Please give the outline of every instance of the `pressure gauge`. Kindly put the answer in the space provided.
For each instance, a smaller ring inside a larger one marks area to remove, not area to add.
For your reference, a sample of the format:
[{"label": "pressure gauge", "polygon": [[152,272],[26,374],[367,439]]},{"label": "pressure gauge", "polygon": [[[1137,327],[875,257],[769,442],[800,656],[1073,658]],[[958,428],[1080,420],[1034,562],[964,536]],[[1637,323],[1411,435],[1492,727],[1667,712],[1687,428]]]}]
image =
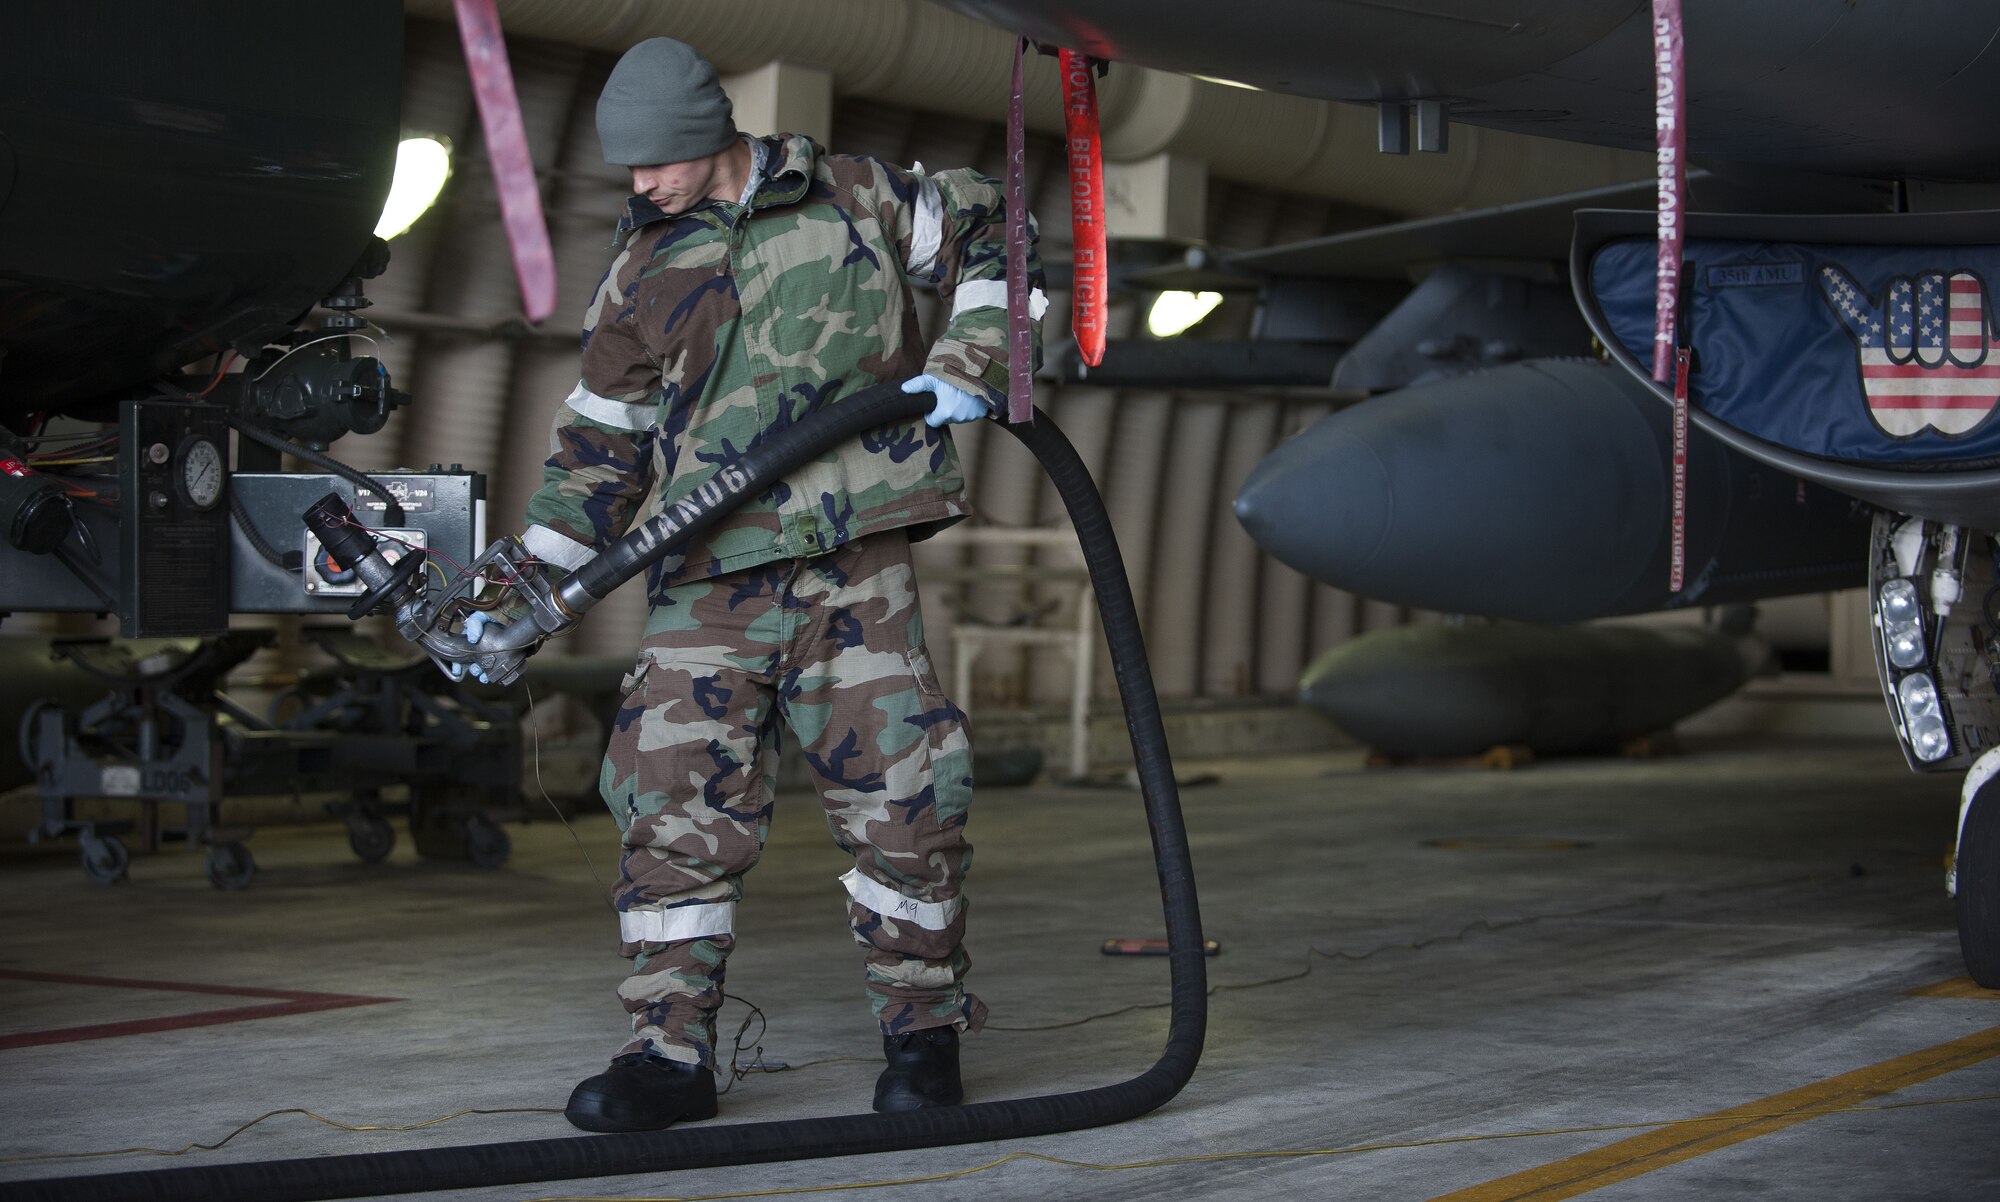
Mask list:
[{"label": "pressure gauge", "polygon": [[205,437],[194,435],[185,440],[177,450],[178,471],[176,480],[183,499],[197,511],[212,510],[221,498],[226,474],[223,455],[216,443]]}]

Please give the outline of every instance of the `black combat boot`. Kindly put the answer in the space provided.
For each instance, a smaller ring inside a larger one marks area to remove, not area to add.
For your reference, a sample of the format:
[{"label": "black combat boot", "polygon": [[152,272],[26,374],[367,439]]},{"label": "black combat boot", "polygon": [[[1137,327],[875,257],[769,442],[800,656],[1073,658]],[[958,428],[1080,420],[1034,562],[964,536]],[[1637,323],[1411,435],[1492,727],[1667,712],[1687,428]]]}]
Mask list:
[{"label": "black combat boot", "polygon": [[718,1109],[714,1075],[710,1069],[641,1053],[629,1053],[616,1056],[608,1069],[577,1084],[569,1100],[564,1114],[575,1127],[594,1132],[627,1132],[663,1129],[680,1120],[697,1120],[715,1117]]},{"label": "black combat boot", "polygon": [[963,1097],[959,1068],[958,1031],[948,1026],[883,1036],[888,1066],[877,1079],[873,1109],[885,1113],[959,1104]]}]

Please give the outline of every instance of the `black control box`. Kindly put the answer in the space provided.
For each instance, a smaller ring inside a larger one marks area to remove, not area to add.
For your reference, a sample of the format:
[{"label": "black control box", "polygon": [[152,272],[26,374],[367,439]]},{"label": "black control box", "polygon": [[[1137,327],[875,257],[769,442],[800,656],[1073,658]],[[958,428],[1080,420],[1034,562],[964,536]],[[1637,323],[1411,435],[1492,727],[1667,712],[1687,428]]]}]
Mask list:
[{"label": "black control box", "polygon": [[120,406],[119,487],[119,545],[118,614],[123,637],[219,635],[227,629],[230,610],[229,451],[226,412],[217,405],[163,401],[128,402]]}]

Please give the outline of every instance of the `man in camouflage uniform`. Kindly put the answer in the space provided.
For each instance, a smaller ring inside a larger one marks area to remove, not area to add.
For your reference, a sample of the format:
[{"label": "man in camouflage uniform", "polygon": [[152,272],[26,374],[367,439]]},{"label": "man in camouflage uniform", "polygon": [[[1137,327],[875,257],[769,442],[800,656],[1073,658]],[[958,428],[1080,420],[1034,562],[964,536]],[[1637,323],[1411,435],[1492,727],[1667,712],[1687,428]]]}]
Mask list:
[{"label": "man in camouflage uniform", "polygon": [[[639,44],[618,62],[598,104],[606,161],[631,168],[634,191],[620,225],[622,247],[586,313],[580,384],[557,412],[543,486],[529,504],[526,547],[546,563],[572,572],[633,523],[689,494],[761,438],[864,387],[894,380],[937,397],[927,422],[890,427],[824,453],[649,573],[649,621],[603,763],[601,792],[626,831],[616,906],[631,974],[618,990],[634,1031],[609,1070],[578,1085],[566,1114],[586,1130],[646,1130],[715,1113],[716,1018],[743,874],[757,861],[771,817],[781,715],[797,734],[837,843],[856,858],[843,882],[889,1064],[876,1085],[875,1108],[894,1111],[959,1102],[957,1032],[979,1027],[985,1007],[965,989],[964,827],[972,780],[964,715],[942,693],[924,645],[908,545],[965,514],[959,466],[944,424],[1004,410],[1007,379],[1003,194],[992,181],[962,170],[923,175],[865,158],[829,155],[806,137],[739,138],[711,66],[687,46],[662,38]],[[922,345],[910,281],[932,281],[952,316],[940,338]]]}]

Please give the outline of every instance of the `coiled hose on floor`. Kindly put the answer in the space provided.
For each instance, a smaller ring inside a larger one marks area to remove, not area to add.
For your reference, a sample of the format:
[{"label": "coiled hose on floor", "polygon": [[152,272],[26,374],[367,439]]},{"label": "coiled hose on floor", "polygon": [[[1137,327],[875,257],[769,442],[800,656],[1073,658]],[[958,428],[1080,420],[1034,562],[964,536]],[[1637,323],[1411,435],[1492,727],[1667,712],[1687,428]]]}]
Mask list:
[{"label": "coiled hose on floor", "polygon": [[[281,1202],[454,1189],[872,1153],[1053,1134],[1115,1123],[1144,1115],[1171,1099],[1190,1078],[1202,1049],[1207,1011],[1202,934],[1187,839],[1165,736],[1129,584],[1102,499],[1072,445],[1044,414],[1031,424],[1005,427],[1034,452],[1058,490],[1079,536],[1105,630],[1133,749],[1157,866],[1169,943],[1171,1015],[1165,1047],[1153,1066],[1121,1083],[1065,1093],[906,1112],[673,1128],[657,1132],[593,1135],[0,1183],[0,1198],[74,1202],[219,1202],[239,1199]],[[860,391],[768,438],[736,461],[745,481],[697,521],[658,517],[605,551],[585,569],[593,597],[625,583],[740,501],[844,439],[927,412],[934,399],[884,386]]]}]

